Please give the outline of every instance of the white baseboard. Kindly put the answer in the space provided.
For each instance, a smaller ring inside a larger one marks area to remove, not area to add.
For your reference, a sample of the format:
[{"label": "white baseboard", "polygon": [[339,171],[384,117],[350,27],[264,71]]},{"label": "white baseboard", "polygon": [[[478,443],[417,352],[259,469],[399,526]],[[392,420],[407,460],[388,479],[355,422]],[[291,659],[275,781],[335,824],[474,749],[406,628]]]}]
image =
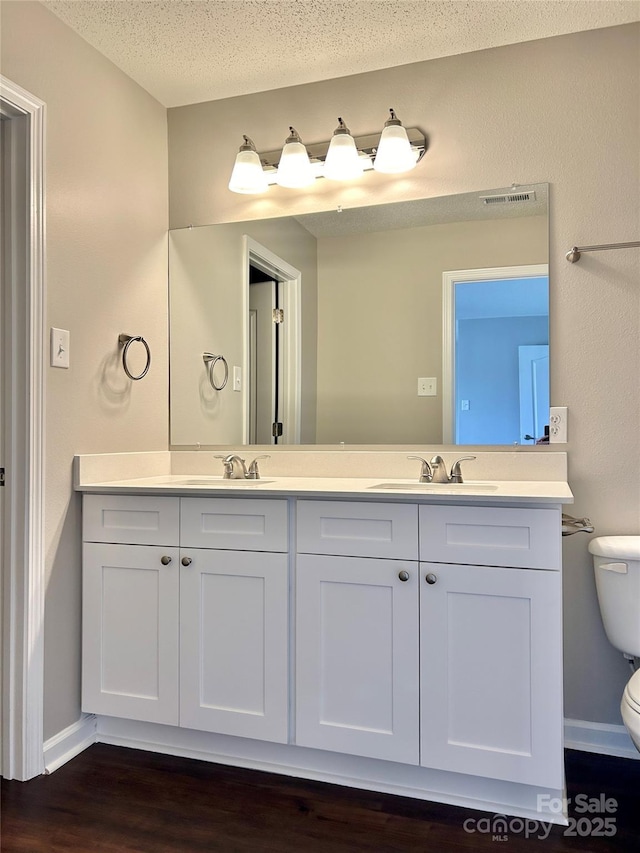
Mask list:
[{"label": "white baseboard", "polygon": [[44,760],[45,774],[50,774],[69,761],[81,752],[96,742],[96,732],[97,728],[95,715],[84,714],[79,720],[49,739],[44,744]]},{"label": "white baseboard", "polygon": [[99,743],[182,757],[298,778],[318,781],[364,790],[374,791],[495,813],[566,825],[566,815],[540,806],[540,796],[550,803],[563,797],[561,771],[558,780],[558,788],[543,787],[438,770],[418,766],[291,745],[216,734],[153,723],[145,723],[113,717],[97,716]]},{"label": "white baseboard", "polygon": [[[626,729],[623,725],[606,724],[580,720],[565,719],[564,724],[565,748],[613,756],[640,760],[640,753],[636,750]],[[50,774],[97,741],[97,721],[95,716],[85,714],[76,722],[46,741],[44,745],[44,757],[45,773]],[[187,756],[188,752],[177,751]]]},{"label": "white baseboard", "polygon": [[640,759],[640,754],[636,749],[626,729],[623,725],[606,724],[580,720],[564,719],[565,748],[625,758]]}]

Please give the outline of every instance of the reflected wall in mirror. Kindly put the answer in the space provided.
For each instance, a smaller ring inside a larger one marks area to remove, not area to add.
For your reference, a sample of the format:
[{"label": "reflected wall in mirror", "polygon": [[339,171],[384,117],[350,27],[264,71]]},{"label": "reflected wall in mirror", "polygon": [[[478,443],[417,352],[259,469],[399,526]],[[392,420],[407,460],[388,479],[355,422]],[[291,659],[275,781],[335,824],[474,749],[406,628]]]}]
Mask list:
[{"label": "reflected wall in mirror", "polygon": [[[531,444],[543,438],[548,412],[548,184],[534,184],[525,188],[489,190],[446,197],[273,219],[211,225],[169,232],[171,441],[173,446],[217,445],[246,443],[359,444]],[[202,358],[203,351],[223,355],[229,365],[229,381],[223,392],[212,389]]]}]

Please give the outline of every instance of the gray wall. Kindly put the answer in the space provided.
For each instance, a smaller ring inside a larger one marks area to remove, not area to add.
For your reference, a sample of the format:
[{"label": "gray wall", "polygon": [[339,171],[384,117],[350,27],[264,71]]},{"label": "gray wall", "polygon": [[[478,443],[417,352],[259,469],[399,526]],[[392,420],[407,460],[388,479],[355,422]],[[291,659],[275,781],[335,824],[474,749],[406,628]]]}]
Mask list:
[{"label": "gray wall", "polygon": [[[1,73],[46,102],[47,325],[71,330],[71,369],[46,368],[46,473],[45,496],[46,542],[45,659],[45,739],[77,720],[80,714],[80,647],[81,537],[79,497],[72,491],[72,458],[77,453],[167,449],[167,338],[166,233],[168,219],[166,110],[37,2],[3,2],[0,7],[2,18]],[[153,354],[152,368],[144,381],[133,383],[126,379],[118,360],[117,337],[120,332],[145,335]]]},{"label": "gray wall", "polygon": [[[170,202],[172,227],[254,218],[462,192],[517,183],[550,181],[551,403],[569,406],[569,480],[577,498],[572,513],[591,517],[599,534],[640,533],[639,287],[637,250],[585,255],[578,265],[568,265],[563,256],[571,246],[637,239],[640,210],[638,154],[640,139],[638,55],[640,27],[636,24],[493,49],[344,78],[169,110]],[[406,125],[421,127],[429,136],[429,150],[416,171],[399,178],[370,174],[357,186],[343,188],[328,182],[300,192],[274,188],[258,199],[232,194],[225,188],[242,133],[250,134],[262,152],[280,147],[292,122],[307,142],[326,140],[341,114],[356,135],[376,132],[391,104]],[[564,539],[565,571],[566,717],[620,724],[618,704],[629,671],[620,654],[609,647],[601,627],[586,537],[582,534]]]}]

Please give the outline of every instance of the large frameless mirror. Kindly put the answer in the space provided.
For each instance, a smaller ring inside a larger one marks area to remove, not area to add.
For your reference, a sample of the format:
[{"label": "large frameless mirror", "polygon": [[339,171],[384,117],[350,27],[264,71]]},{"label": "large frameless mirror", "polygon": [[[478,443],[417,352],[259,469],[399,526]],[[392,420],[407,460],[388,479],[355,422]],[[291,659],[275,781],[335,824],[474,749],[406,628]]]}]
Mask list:
[{"label": "large frameless mirror", "polygon": [[[503,445],[544,443],[549,404],[548,184],[482,191],[453,196],[272,219],[194,227],[169,232],[171,441],[174,446],[242,444],[424,444]],[[212,370],[204,355],[220,356]]]}]

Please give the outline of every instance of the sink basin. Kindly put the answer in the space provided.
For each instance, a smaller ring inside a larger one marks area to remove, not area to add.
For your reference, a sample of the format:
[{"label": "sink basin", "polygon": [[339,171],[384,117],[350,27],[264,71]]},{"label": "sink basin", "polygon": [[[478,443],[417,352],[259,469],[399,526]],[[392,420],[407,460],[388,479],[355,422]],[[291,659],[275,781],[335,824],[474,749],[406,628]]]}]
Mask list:
[{"label": "sink basin", "polygon": [[179,486],[202,486],[223,487],[235,488],[236,487],[253,487],[274,482],[272,480],[264,479],[253,480],[237,479],[224,479],[220,477],[203,477],[201,478],[190,478],[172,479],[172,484]]},{"label": "sink basin", "polygon": [[381,490],[407,490],[423,492],[429,492],[445,494],[470,493],[475,493],[481,491],[496,491],[499,486],[489,483],[449,483],[445,484],[437,483],[430,483],[408,482],[404,483],[392,482],[388,483],[384,482],[369,487],[370,489]]}]

